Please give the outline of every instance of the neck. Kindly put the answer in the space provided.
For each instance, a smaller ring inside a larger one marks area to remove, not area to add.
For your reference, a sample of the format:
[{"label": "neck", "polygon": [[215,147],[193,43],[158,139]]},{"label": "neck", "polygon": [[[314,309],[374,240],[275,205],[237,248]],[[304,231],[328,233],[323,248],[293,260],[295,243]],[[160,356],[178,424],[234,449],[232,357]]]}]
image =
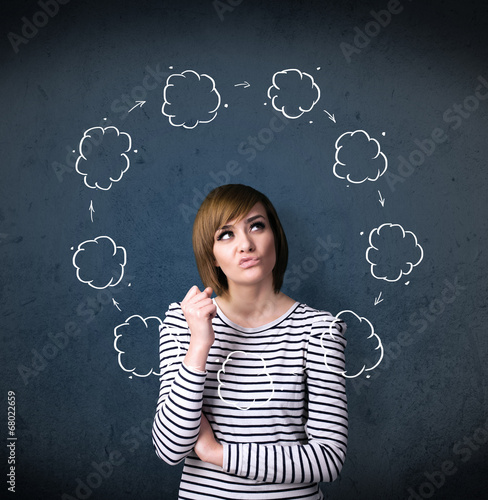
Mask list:
[{"label": "neck", "polygon": [[237,285],[231,282],[227,293],[218,297],[218,303],[224,313],[228,312],[235,317],[246,318],[249,320],[255,320],[272,315],[277,308],[278,304],[285,296],[281,292],[275,293],[272,282],[258,285],[248,286]]}]

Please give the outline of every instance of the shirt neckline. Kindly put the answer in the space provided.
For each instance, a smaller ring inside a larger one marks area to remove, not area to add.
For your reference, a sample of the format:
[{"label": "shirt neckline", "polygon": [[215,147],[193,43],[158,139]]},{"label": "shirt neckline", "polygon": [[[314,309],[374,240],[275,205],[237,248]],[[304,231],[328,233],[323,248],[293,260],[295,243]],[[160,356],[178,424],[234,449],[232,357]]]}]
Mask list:
[{"label": "shirt neckline", "polygon": [[298,301],[295,301],[289,309],[279,317],[272,321],[263,325],[256,327],[244,327],[236,323],[231,320],[223,313],[218,304],[215,297],[211,299],[216,306],[218,315],[224,322],[233,328],[239,331],[247,333],[255,333],[263,331],[275,326],[281,322],[287,317],[298,307],[299,303]]}]

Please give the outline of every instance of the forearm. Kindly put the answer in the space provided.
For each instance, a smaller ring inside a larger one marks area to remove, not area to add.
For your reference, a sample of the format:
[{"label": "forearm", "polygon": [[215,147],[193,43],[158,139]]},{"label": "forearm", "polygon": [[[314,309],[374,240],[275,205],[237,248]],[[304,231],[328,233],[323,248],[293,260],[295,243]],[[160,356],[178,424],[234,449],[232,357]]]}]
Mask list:
[{"label": "forearm", "polygon": [[289,446],[269,445],[262,445],[253,443],[237,444],[223,444],[223,470],[228,473],[258,482],[277,483],[296,483],[327,482],[335,480],[339,474],[345,459],[345,447],[325,445],[315,442],[306,444]]},{"label": "forearm", "polygon": [[194,341],[190,341],[189,347],[184,359],[184,364],[191,370],[204,373],[206,372],[206,365],[210,347]]},{"label": "forearm", "polygon": [[[203,294],[197,294],[197,287],[193,287],[181,304],[172,303],[166,314],[164,325],[160,328],[160,360],[161,374],[159,399],[153,425],[153,441],[157,455],[169,464],[176,464],[186,457],[194,447],[199,435],[204,386],[206,378],[206,363],[209,351],[214,339],[214,334],[211,322],[214,306],[210,298],[211,289],[207,288]],[[183,302],[187,312],[193,319],[191,329],[183,311]],[[191,307],[197,307],[197,321],[195,321],[195,312]],[[189,301],[194,306],[189,306]]]},{"label": "forearm", "polygon": [[159,406],[154,419],[152,436],[157,455],[166,462],[173,465],[184,459],[193,448],[198,438],[200,426],[204,384],[206,377],[205,373],[198,373],[182,364],[162,405]]}]

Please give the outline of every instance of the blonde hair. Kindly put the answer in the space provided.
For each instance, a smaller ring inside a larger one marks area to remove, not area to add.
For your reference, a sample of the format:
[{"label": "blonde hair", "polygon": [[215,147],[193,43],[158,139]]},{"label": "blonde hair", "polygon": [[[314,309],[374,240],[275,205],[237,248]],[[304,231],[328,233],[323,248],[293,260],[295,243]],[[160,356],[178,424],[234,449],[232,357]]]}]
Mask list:
[{"label": "blonde hair", "polygon": [[215,265],[213,251],[214,239],[217,229],[226,223],[234,219],[238,222],[249,212],[256,203],[263,203],[274,237],[276,256],[276,262],[273,272],[273,284],[275,293],[279,292],[283,283],[283,279],[287,264],[288,256],[288,247],[285,234],[275,208],[266,196],[252,187],[240,184],[227,184],[216,188],[209,192],[198,211],[193,226],[192,241],[197,267],[202,281],[205,287],[210,286],[217,295],[225,295],[228,291],[228,283],[225,275],[220,268]]}]

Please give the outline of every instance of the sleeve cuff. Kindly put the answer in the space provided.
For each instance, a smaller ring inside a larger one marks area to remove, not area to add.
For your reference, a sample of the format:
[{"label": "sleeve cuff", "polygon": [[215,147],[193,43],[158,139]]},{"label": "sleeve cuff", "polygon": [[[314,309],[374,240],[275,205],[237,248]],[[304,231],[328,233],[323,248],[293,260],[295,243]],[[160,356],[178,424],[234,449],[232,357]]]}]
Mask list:
[{"label": "sleeve cuff", "polygon": [[233,444],[223,443],[223,471],[234,475],[238,475],[238,465],[237,458],[239,454],[239,444]]},{"label": "sleeve cuff", "polygon": [[234,443],[230,444],[226,443],[223,446],[223,470],[228,473],[245,478],[251,477],[257,466],[256,460],[257,450],[257,445],[248,443]]},{"label": "sleeve cuff", "polygon": [[207,375],[207,371],[206,370],[204,371],[197,370],[196,368],[190,367],[183,361],[182,364],[184,367],[189,373],[201,375]]}]

